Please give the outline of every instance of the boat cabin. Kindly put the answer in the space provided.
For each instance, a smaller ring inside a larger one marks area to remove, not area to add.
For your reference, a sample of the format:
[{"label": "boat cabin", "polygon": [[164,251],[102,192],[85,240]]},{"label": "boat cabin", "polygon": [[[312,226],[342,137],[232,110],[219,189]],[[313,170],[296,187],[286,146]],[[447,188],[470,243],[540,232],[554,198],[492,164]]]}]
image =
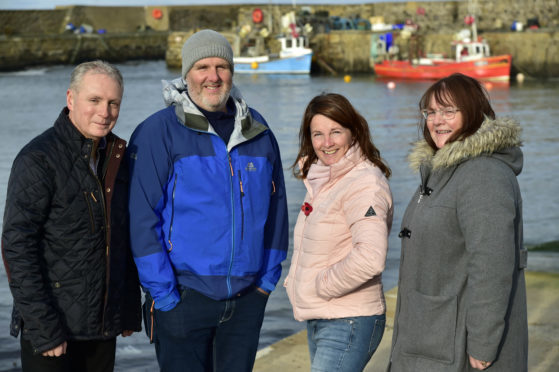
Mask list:
[{"label": "boat cabin", "polygon": [[302,36],[295,37],[291,36],[281,37],[277,38],[281,45],[280,57],[283,58],[293,56],[309,54],[310,50],[307,46],[307,38]]},{"label": "boat cabin", "polygon": [[479,42],[459,42],[453,43],[452,48],[452,53],[455,57],[455,60],[459,62],[466,61],[474,60],[482,58],[489,57],[490,53],[489,45],[483,40]]}]

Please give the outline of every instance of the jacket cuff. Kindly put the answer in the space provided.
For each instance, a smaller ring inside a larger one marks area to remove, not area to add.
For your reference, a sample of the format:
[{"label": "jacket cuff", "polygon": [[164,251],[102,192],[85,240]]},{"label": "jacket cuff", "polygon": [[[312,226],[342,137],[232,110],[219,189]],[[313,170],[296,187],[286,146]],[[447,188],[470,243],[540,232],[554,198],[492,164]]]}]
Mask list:
[{"label": "jacket cuff", "polygon": [[[65,337],[59,337],[61,338],[57,338],[39,346],[32,340],[30,340],[31,345],[33,348],[33,354],[36,355],[40,355],[44,352],[48,351],[60,345],[66,341]],[[22,336],[20,337],[23,337],[23,333]]]},{"label": "jacket cuff", "polygon": [[165,297],[156,299],[154,307],[159,310],[164,311],[168,311],[173,309],[180,301],[180,297],[178,292],[176,288],[170,293],[170,294]]},{"label": "jacket cuff", "polygon": [[275,288],[275,284],[272,283],[268,281],[263,278],[261,278],[261,279],[257,281],[256,286],[260,288],[269,293],[271,293]]},{"label": "jacket cuff", "polygon": [[468,340],[467,354],[471,356],[478,360],[491,362],[495,360],[497,356],[497,351],[498,347],[493,345],[480,343],[473,340]]}]

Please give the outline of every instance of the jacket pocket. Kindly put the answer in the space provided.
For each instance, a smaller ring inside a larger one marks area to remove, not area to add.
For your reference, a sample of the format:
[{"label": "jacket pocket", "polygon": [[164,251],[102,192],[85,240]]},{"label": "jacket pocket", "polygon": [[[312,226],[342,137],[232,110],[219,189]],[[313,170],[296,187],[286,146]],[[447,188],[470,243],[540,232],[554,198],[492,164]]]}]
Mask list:
[{"label": "jacket pocket", "polygon": [[244,209],[243,200],[245,196],[242,179],[241,176],[241,172],[239,169],[238,174],[240,191],[240,195],[241,223],[241,240],[245,239],[244,238],[244,228],[245,220]]},{"label": "jacket pocket", "polygon": [[91,316],[95,318],[94,311],[90,311],[91,302],[96,301],[100,299],[100,295],[86,286],[87,278],[83,277],[60,280],[54,280],[50,282],[50,289],[55,307],[60,315],[64,325],[71,334],[80,334],[86,332]]},{"label": "jacket pocket", "polygon": [[90,222],[90,232],[91,234],[95,233],[95,219],[94,212],[92,204],[92,202],[97,202],[93,194],[93,192],[89,193],[85,191],[83,192],[86,203],[88,210]]},{"label": "jacket pocket", "polygon": [[454,356],[457,314],[457,298],[453,296],[428,296],[412,290],[407,296],[407,301],[403,302],[401,308],[406,310],[399,322],[398,338],[401,342],[403,354],[416,357],[435,360],[449,365],[454,362]]},{"label": "jacket pocket", "polygon": [[168,233],[168,243],[169,247],[166,251],[171,252],[173,249],[172,235],[174,218],[175,214],[175,195],[177,187],[178,176],[175,173],[174,180],[172,193],[171,206],[171,216]]}]

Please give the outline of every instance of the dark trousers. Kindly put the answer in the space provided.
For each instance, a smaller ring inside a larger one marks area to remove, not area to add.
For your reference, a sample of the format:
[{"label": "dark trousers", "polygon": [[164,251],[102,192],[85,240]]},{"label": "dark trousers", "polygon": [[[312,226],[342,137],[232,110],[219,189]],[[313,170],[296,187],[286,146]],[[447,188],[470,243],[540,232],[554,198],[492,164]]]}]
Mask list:
[{"label": "dark trousers", "polygon": [[21,338],[21,352],[22,368],[23,372],[112,372],[114,369],[116,342],[116,338],[104,341],[68,341],[66,354],[56,357],[45,357],[40,354],[36,355],[33,354],[33,348],[30,342]]},{"label": "dark trousers", "polygon": [[184,371],[195,372],[248,372],[252,370],[257,350],[260,331],[268,296],[252,288],[246,293],[228,300],[217,301],[209,298],[191,289],[183,289],[181,293],[181,302],[173,309],[166,312],[155,309],[155,345],[156,353],[161,372],[180,372]]}]

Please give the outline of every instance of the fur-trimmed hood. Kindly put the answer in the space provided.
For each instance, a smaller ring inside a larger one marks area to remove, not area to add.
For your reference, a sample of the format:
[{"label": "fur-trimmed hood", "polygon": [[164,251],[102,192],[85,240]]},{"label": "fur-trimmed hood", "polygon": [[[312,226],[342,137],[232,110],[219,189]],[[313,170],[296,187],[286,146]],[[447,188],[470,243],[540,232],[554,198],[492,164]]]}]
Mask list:
[{"label": "fur-trimmed hood", "polygon": [[486,118],[477,132],[463,140],[455,141],[446,145],[442,148],[435,152],[424,139],[416,142],[408,158],[410,166],[413,170],[418,171],[421,166],[425,166],[435,170],[455,166],[468,159],[474,158],[483,154],[497,157],[509,165],[518,176],[522,168],[523,160],[522,152],[519,148],[522,144],[520,137],[522,129],[516,121],[510,118],[492,119]]}]

